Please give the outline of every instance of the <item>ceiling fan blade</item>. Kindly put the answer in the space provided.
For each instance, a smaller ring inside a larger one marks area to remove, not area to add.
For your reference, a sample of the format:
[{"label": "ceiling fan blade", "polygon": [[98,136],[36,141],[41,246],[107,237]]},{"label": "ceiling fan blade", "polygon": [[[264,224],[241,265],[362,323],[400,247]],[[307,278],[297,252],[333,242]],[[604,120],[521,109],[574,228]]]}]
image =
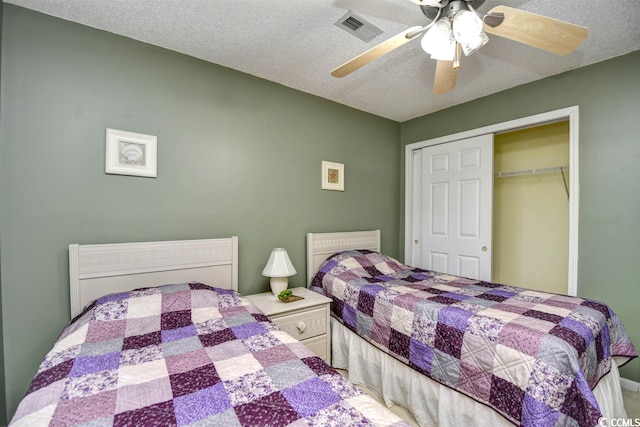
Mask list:
[{"label": "ceiling fan blade", "polygon": [[335,69],[330,74],[335,77],[343,77],[397,48],[414,39],[424,32],[424,27],[416,26],[408,29],[396,35],[377,45]]},{"label": "ceiling fan blade", "polygon": [[438,60],[437,62],[433,93],[436,94],[441,94],[452,90],[456,85],[458,72],[458,68],[454,67],[454,61],[448,61]]},{"label": "ceiling fan blade", "polygon": [[586,38],[589,30],[585,27],[505,6],[498,6],[490,10],[487,15],[498,14],[503,14],[504,18],[500,24],[494,27],[484,24],[484,30],[489,33],[560,55],[565,55],[575,50]]}]

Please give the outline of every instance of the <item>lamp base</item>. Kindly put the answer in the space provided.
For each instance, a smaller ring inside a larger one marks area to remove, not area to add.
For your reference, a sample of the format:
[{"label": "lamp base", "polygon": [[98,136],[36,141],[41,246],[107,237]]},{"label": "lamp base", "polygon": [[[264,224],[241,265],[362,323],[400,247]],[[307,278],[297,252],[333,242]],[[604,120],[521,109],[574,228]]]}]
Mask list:
[{"label": "lamp base", "polygon": [[279,294],[288,287],[288,278],[286,277],[272,277],[270,280],[270,284],[271,290],[274,296],[278,297]]}]

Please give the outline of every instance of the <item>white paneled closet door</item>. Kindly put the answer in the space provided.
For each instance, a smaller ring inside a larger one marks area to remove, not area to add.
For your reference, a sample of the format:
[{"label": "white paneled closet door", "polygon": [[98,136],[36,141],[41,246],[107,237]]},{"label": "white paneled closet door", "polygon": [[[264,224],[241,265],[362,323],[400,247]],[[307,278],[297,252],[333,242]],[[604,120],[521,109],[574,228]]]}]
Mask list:
[{"label": "white paneled closet door", "polygon": [[493,135],[489,134],[471,138],[423,148],[414,153],[413,243],[412,264],[427,269],[487,281],[491,281],[492,250],[493,148]]}]

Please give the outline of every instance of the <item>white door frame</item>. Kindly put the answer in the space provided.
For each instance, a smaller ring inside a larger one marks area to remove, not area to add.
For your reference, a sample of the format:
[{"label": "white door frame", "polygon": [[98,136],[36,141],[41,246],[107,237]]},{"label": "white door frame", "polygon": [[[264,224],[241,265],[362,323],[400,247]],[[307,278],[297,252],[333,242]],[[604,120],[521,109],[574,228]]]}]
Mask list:
[{"label": "white door frame", "polygon": [[425,147],[477,136],[490,133],[503,133],[566,120],[569,121],[570,168],[569,172],[571,195],[569,201],[569,236],[568,295],[576,296],[578,288],[577,276],[578,272],[578,265],[579,183],[579,106],[572,106],[566,108],[517,119],[488,126],[406,145],[405,152],[405,263],[409,262],[409,257],[412,252],[413,218],[413,152]]}]

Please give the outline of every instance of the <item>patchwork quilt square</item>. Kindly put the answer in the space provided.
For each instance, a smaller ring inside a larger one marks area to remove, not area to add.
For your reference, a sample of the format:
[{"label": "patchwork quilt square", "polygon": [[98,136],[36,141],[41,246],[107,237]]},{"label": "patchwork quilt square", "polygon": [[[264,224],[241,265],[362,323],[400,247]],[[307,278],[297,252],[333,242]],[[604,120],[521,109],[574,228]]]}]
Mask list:
[{"label": "patchwork quilt square", "polygon": [[[173,396],[170,382],[168,376],[162,376],[143,381],[124,381],[118,386],[114,413],[120,413],[135,410],[141,407],[145,407],[172,400]],[[107,413],[101,415],[107,416],[111,414]]]},{"label": "patchwork quilt square", "polygon": [[489,370],[481,368],[476,364],[472,364],[468,363],[463,360],[460,364],[460,373],[458,382],[458,386],[461,390],[466,392],[473,396],[476,396],[486,401],[490,400],[492,376]]},{"label": "patchwork quilt square", "polygon": [[32,393],[57,381],[66,378],[69,374],[74,364],[74,359],[70,359],[62,361],[58,364],[51,367],[38,373],[33,380],[29,388],[27,393]]},{"label": "patchwork quilt square", "polygon": [[198,336],[203,346],[207,347],[211,347],[230,341],[235,340],[236,336],[230,328],[228,328],[221,330],[212,332],[204,334],[201,334]]},{"label": "patchwork quilt square", "polygon": [[[235,411],[241,424],[249,426],[261,426],[259,425],[279,427],[288,425],[300,417],[283,396],[278,392],[276,392],[255,400],[249,403],[236,407]],[[270,410],[265,410],[265,408],[273,408]],[[277,408],[277,410],[272,409]]]},{"label": "patchwork quilt square", "polygon": [[377,288],[368,287],[364,287],[362,291],[358,295],[358,304],[357,302],[358,311],[371,317],[373,314],[375,303],[375,296]]},{"label": "patchwork quilt square", "polygon": [[283,362],[269,367],[265,369],[266,373],[272,378],[274,383],[279,390],[283,390],[317,376],[311,368],[300,359],[296,359]]},{"label": "patchwork quilt square", "polygon": [[162,331],[155,331],[142,335],[131,336],[124,338],[122,350],[126,350],[139,349],[150,346],[159,345],[162,343]]},{"label": "patchwork quilt square", "polygon": [[160,314],[156,315],[136,318],[128,318],[126,324],[125,337],[129,337],[148,334],[161,331],[161,319]]},{"label": "patchwork quilt square", "polygon": [[544,333],[536,329],[535,329],[513,322],[507,324],[502,328],[498,339],[498,343],[513,349],[519,352],[530,356],[534,356],[537,354],[544,336]]},{"label": "patchwork quilt square", "polygon": [[256,322],[255,321],[252,316],[248,316],[251,320],[250,322],[244,323],[240,325],[231,327],[233,334],[239,339],[245,339],[256,335],[260,335],[265,334],[267,330],[266,326]]},{"label": "patchwork quilt square", "polygon": [[204,348],[199,348],[199,349],[189,352],[167,357],[165,358],[166,370],[168,374],[175,374],[182,373],[210,364],[212,361]]},{"label": "patchwork quilt square", "polygon": [[271,378],[265,371],[257,371],[242,376],[234,380],[222,382],[232,406],[237,406],[248,403],[278,391]]},{"label": "patchwork quilt square", "polygon": [[205,307],[194,308],[191,313],[192,313],[192,320],[194,324],[204,323],[212,320],[213,319],[217,319],[221,318],[221,314],[218,308],[209,306]]},{"label": "patchwork quilt square", "polygon": [[177,397],[188,394],[213,386],[221,381],[221,377],[213,364],[210,364],[193,369],[193,370],[182,373],[174,374],[169,376],[174,397]]},{"label": "patchwork quilt square", "polygon": [[278,345],[262,349],[253,350],[253,355],[263,368],[267,368],[274,365],[294,359],[299,358],[296,354],[292,352],[290,348],[283,344]]},{"label": "patchwork quilt square", "polygon": [[393,328],[391,328],[390,332],[389,345],[389,349],[396,355],[400,358],[405,361],[409,360],[410,353],[409,351],[410,337],[400,332]]},{"label": "patchwork quilt square", "polygon": [[107,370],[74,377],[68,376],[65,386],[65,389],[61,396],[61,400],[69,400],[90,395],[98,394],[107,391],[113,390],[117,388],[118,381],[117,374],[117,370]]},{"label": "patchwork quilt square", "polygon": [[147,425],[168,426],[177,424],[173,401],[167,401],[116,414],[113,418],[113,424],[118,425],[136,426]]},{"label": "patchwork quilt square", "polygon": [[64,399],[59,401],[51,420],[51,425],[70,425],[88,423],[94,420],[98,420],[102,418],[108,418],[113,415],[115,410],[116,398],[116,390],[105,391],[105,392],[87,396],[79,396],[76,400]]},{"label": "patchwork quilt square", "polygon": [[318,377],[315,377],[297,384],[282,391],[282,395],[296,412],[298,414],[303,417],[307,417],[339,401],[340,397],[333,391],[329,385]]},{"label": "patchwork quilt square", "polygon": [[168,293],[162,293],[162,313],[167,313],[173,311],[180,311],[191,310],[191,292],[187,290]]},{"label": "patchwork quilt square", "polygon": [[82,356],[97,356],[104,355],[110,353],[119,353],[123,348],[123,338],[115,338],[117,339],[94,342],[87,342],[83,346],[78,348],[78,351],[75,355],[75,357]]},{"label": "patchwork quilt square", "polygon": [[[25,406],[30,406],[34,408],[34,412],[45,411],[47,407],[55,408],[56,403],[60,399],[65,388],[65,379],[53,382],[44,387],[36,389],[28,392],[24,399],[25,403]],[[15,415],[16,417],[20,417],[28,415],[28,412],[17,411]],[[53,409],[50,410],[44,419],[46,419],[53,415]]]},{"label": "patchwork quilt square", "polygon": [[101,355],[93,356],[81,356],[77,357],[69,374],[70,377],[77,377],[93,373],[115,369],[119,366],[120,353],[116,352]]},{"label": "patchwork quilt square", "polygon": [[120,365],[122,366],[146,363],[156,360],[162,359],[163,357],[162,349],[160,345],[152,345],[133,349],[123,350],[120,355]]},{"label": "patchwork quilt square", "polygon": [[462,344],[460,357],[467,365],[474,366],[480,369],[491,373],[495,362],[496,348],[497,342],[492,341],[480,336],[472,334],[465,334]]},{"label": "patchwork quilt square", "polygon": [[552,323],[556,324],[563,320],[561,316],[555,314],[537,310],[533,309],[523,313],[525,317],[526,316],[546,321]]},{"label": "patchwork quilt square", "polygon": [[197,332],[196,328],[194,324],[190,324],[181,328],[171,329],[162,331],[162,341],[167,342],[176,341],[196,336]]},{"label": "patchwork quilt square", "polygon": [[97,321],[90,323],[86,338],[85,338],[87,342],[96,342],[116,339],[124,337],[126,328],[126,320],[122,320],[104,321]]},{"label": "patchwork quilt square", "polygon": [[128,301],[127,318],[140,318],[152,316],[159,316],[162,312],[162,294],[153,294],[149,295],[131,298]]},{"label": "patchwork quilt square", "polygon": [[191,314],[190,310],[180,310],[182,311],[164,312],[161,315],[161,326],[162,330],[176,329],[188,326],[192,323],[191,318]]},{"label": "patchwork quilt square", "polygon": [[168,372],[164,360],[160,359],[152,361],[133,365],[127,365],[121,366],[118,370],[118,387],[144,383],[160,378],[164,378],[168,377]]},{"label": "patchwork quilt square", "polygon": [[464,332],[454,327],[442,323],[438,323],[436,327],[436,335],[434,345],[435,348],[458,359],[460,358]]},{"label": "patchwork quilt square", "polygon": [[256,358],[251,353],[213,362],[216,369],[220,374],[220,378],[224,381],[232,381],[244,375],[255,372],[262,369],[262,366]]},{"label": "patchwork quilt square", "polygon": [[204,388],[195,390],[191,393],[180,395],[173,399],[173,405],[175,409],[175,416],[178,425],[187,425],[202,420],[206,419],[210,416],[224,412],[233,406],[222,383],[218,383]]},{"label": "patchwork quilt square", "polygon": [[520,387],[510,382],[499,377],[493,376],[491,386],[491,394],[489,401],[493,407],[510,418],[513,419],[520,419],[525,393]]},{"label": "patchwork quilt square", "polygon": [[494,376],[505,380],[523,390],[525,390],[529,382],[529,377],[533,369],[535,358],[521,353],[520,352],[502,344],[497,344],[495,350],[494,365],[491,372]]},{"label": "patchwork quilt square", "polygon": [[198,336],[194,336],[172,341],[166,341],[161,344],[163,356],[167,357],[182,354],[200,349],[202,348],[202,344]]}]

